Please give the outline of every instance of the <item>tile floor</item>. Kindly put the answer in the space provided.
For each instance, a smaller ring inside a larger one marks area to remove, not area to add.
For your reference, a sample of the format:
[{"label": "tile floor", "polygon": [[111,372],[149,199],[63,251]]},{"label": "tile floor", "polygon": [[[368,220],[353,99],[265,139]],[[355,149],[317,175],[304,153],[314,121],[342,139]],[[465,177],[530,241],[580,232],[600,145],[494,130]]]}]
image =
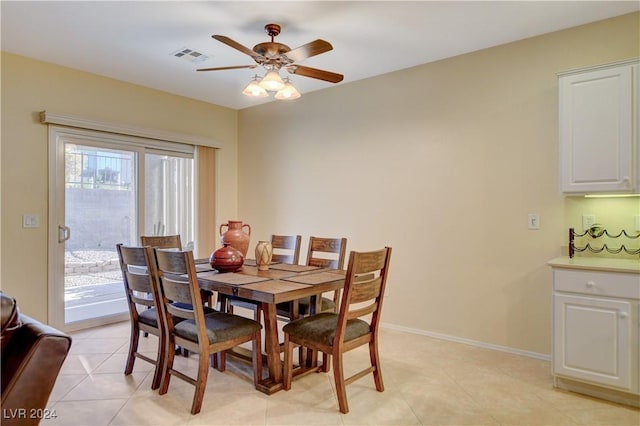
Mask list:
[{"label": "tile floor", "polygon": [[[640,425],[640,410],[575,394],[553,389],[549,362],[391,330],[381,330],[381,355],[385,392],[377,393],[370,375],[348,386],[350,413],[344,416],[337,410],[332,374],[311,374],[293,382],[292,390],[268,396],[253,389],[250,379],[241,374],[244,367],[230,365],[225,374],[211,369],[201,414],[193,416],[189,413],[194,387],[173,376],[168,393],[162,396],[150,389],[152,365],[138,359],[132,375],[123,376],[130,327],[126,322],[73,333],[73,345],[50,398],[49,409],[55,410],[56,418],[42,421],[44,425],[366,425]],[[368,359],[367,351],[358,349],[346,355],[346,366],[364,366]],[[140,339],[146,351],[153,355],[157,340],[152,336]],[[195,357],[175,357],[183,367],[194,371]]]}]

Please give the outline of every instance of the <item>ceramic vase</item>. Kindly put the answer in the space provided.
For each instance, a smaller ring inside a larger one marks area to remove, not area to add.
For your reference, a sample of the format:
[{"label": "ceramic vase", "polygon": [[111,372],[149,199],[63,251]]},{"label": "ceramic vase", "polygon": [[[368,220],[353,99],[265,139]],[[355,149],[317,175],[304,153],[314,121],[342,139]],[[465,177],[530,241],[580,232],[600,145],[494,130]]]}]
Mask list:
[{"label": "ceramic vase", "polygon": [[256,264],[259,270],[268,270],[272,259],[273,249],[272,244],[268,241],[259,241],[255,249],[255,254]]},{"label": "ceramic vase", "polygon": [[209,260],[211,266],[220,272],[233,272],[242,268],[244,261],[244,257],[241,252],[233,247],[229,243],[225,243],[224,246],[218,249],[211,254]]},{"label": "ceramic vase", "polygon": [[[248,251],[250,240],[251,228],[249,224],[245,224],[241,221],[235,221],[229,220],[228,223],[221,224],[219,230],[221,238],[221,242],[223,245],[227,243],[234,248],[240,251],[245,258]],[[223,233],[225,226],[227,230]]]}]

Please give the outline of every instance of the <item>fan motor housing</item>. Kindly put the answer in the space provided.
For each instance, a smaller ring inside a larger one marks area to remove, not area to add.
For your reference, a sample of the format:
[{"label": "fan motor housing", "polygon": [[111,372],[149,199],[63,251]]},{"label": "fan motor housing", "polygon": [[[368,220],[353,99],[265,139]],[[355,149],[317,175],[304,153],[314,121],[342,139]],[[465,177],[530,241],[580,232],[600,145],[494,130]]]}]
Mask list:
[{"label": "fan motor housing", "polygon": [[280,55],[290,51],[290,47],[284,44],[276,42],[264,42],[258,44],[254,46],[253,51],[262,56],[270,58],[276,57]]}]

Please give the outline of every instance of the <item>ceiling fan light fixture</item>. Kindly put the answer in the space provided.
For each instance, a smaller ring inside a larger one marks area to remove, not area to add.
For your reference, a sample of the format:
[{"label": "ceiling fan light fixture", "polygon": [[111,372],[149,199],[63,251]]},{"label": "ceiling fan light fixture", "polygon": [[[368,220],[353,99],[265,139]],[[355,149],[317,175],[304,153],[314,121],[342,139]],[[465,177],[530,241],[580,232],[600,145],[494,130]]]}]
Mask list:
[{"label": "ceiling fan light fixture", "polygon": [[268,95],[267,91],[263,87],[262,88],[260,84],[261,80],[260,79],[256,74],[245,88],[242,93],[245,95],[252,97],[267,97]]},{"label": "ceiling fan light fixture", "polygon": [[269,70],[260,82],[259,84],[264,90],[268,91],[272,91],[276,92],[285,88],[285,84],[279,74],[277,70]]},{"label": "ceiling fan light fixture", "polygon": [[280,100],[292,100],[297,99],[301,97],[301,95],[297,89],[293,85],[287,76],[284,80],[285,87],[277,92],[274,97]]}]

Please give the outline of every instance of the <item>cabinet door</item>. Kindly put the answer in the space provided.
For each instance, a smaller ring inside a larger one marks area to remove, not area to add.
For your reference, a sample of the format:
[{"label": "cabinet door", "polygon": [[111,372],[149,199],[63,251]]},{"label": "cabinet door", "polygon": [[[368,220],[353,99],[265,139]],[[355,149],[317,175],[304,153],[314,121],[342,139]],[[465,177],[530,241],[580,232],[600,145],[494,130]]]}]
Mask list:
[{"label": "cabinet door", "polygon": [[633,166],[634,141],[633,126],[633,67],[629,65],[622,66],[575,74],[567,75],[560,78],[560,130],[562,190],[567,193],[625,192],[630,192],[634,189],[635,181]]},{"label": "cabinet door", "polygon": [[635,386],[631,376],[635,372],[631,365],[633,358],[633,351],[631,334],[632,306],[630,301],[560,294],[554,294],[554,373],[565,376],[614,387],[629,391]]}]

